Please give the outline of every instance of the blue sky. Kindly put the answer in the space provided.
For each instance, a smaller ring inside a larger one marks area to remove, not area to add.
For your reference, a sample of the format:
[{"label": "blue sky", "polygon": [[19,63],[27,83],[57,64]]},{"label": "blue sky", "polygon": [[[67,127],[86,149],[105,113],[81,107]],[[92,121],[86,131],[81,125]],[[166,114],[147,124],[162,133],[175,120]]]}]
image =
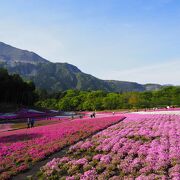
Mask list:
[{"label": "blue sky", "polygon": [[0,41],[4,42],[23,49],[27,49],[35,52],[47,59],[54,62],[67,62],[76,65],[83,71],[103,79],[110,79],[131,81],[135,81],[141,83],[150,83],[173,84],[180,85],[180,14],[180,0],[27,0],[0,0]]}]

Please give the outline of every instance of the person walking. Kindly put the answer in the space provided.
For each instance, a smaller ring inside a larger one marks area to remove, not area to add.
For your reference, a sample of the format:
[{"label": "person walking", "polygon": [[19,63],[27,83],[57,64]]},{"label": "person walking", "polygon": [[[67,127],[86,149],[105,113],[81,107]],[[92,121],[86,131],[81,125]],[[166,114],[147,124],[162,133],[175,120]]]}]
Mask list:
[{"label": "person walking", "polygon": [[31,128],[34,127],[35,120],[33,119],[35,118],[31,118]]},{"label": "person walking", "polygon": [[27,128],[30,128],[30,118],[27,118]]}]

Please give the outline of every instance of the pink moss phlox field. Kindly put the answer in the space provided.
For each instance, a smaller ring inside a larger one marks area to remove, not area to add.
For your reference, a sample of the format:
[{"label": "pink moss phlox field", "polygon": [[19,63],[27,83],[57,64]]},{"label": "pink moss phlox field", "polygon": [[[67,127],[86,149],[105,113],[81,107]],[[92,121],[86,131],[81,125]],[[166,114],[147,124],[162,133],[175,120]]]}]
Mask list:
[{"label": "pink moss phlox field", "polygon": [[125,120],[102,131],[93,136],[70,147],[67,154],[62,158],[53,159],[53,166],[50,162],[41,168],[41,176],[50,179],[56,177],[67,179],[72,179],[89,180],[88,175],[92,179],[109,179],[113,180],[120,179],[153,180],[155,179],[164,180],[172,179],[173,180],[180,180],[180,116],[174,115],[150,115],[128,114]]},{"label": "pink moss phlox field", "polygon": [[[71,121],[66,121],[56,124],[38,127],[27,129],[18,130],[9,132],[5,132],[0,134],[0,179],[6,179],[20,171],[27,169],[33,163],[42,159],[56,151],[60,150],[63,146],[69,145],[91,134],[123,119],[125,117],[119,116],[110,116],[105,118],[83,119],[78,119]],[[87,143],[83,146],[85,149],[90,147],[90,144]],[[86,161],[83,159],[76,162],[81,164],[81,163]]]},{"label": "pink moss phlox field", "polygon": [[4,131],[12,130],[11,129],[11,124],[7,124],[9,123],[5,124],[0,124],[0,133]]}]

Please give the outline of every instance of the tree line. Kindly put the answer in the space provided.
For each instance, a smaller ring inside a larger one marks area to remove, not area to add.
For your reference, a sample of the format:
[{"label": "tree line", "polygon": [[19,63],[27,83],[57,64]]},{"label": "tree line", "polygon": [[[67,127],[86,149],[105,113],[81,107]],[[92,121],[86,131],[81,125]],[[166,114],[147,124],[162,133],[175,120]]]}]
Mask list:
[{"label": "tree line", "polygon": [[110,110],[121,109],[144,108],[162,107],[169,106],[180,106],[180,86],[173,86],[165,87],[159,90],[154,91],[136,92],[117,93],[111,92],[107,92],[99,90],[95,91],[86,91],[72,90],[62,91],[54,93],[49,94],[44,90],[40,90],[36,89],[34,83],[30,81],[28,82],[24,81],[18,74],[14,74],[10,75],[6,69],[0,69],[0,103],[9,103],[28,106],[33,106],[50,109],[54,109],[68,111],[93,110]]},{"label": "tree line", "polygon": [[35,91],[36,89],[34,83],[30,81],[31,82],[26,82],[17,74],[10,75],[6,69],[0,68],[0,103],[9,103],[21,105],[32,106],[38,100],[38,96],[36,92]]},{"label": "tree line", "polygon": [[84,91],[72,90],[68,90],[64,92],[58,92],[50,95],[43,91],[39,92],[40,101],[36,102],[36,106],[44,108],[56,109],[61,110],[67,111],[92,110],[108,110],[121,109],[144,108],[162,107],[171,106],[180,106],[180,87],[171,86],[169,87],[165,87],[160,90],[153,91],[139,92],[135,92],[117,93],[107,92],[99,90],[95,91]]}]

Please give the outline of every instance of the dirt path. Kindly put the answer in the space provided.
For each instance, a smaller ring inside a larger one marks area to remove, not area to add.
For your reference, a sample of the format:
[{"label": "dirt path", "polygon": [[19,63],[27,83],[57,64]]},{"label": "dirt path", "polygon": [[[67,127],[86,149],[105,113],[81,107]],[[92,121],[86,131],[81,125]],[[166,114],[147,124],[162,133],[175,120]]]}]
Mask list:
[{"label": "dirt path", "polygon": [[96,134],[108,128],[109,127],[119,123],[120,122],[121,122],[127,117],[124,117],[124,118],[115,123],[112,124],[107,127],[104,128],[98,131],[97,131],[90,135],[77,141],[74,143],[61,149],[60,151],[56,152],[49,156],[45,159],[41,161],[35,163],[30,169],[26,171],[16,175],[17,176],[12,177],[11,180],[26,180],[27,178],[27,176],[32,178],[30,179],[32,180],[36,180],[38,179],[36,175],[37,173],[40,169],[40,167],[44,166],[45,164],[55,158],[58,158],[64,156],[69,147],[73,145],[82,140],[84,140],[91,137]]}]

